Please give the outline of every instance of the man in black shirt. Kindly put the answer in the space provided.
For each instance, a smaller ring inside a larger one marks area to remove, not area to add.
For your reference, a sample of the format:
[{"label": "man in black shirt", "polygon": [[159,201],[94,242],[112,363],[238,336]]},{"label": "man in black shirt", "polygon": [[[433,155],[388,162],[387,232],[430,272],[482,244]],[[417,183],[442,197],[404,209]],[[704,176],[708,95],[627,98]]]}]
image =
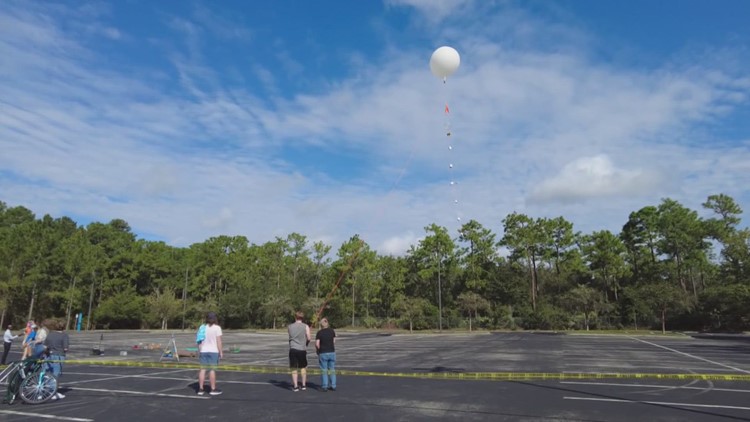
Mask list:
[{"label": "man in black shirt", "polygon": [[334,330],[330,328],[328,320],[324,317],[320,322],[321,328],[316,335],[316,350],[318,354],[322,380],[322,391],[336,391],[336,382],[335,363],[336,359],[335,346],[335,339],[336,335]]}]

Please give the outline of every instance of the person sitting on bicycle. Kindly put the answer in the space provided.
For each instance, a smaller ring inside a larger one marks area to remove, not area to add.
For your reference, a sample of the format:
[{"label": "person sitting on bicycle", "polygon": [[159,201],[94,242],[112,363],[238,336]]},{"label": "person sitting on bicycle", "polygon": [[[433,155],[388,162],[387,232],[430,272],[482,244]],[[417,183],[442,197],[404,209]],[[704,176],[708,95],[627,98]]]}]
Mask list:
[{"label": "person sitting on bicycle", "polygon": [[22,343],[23,351],[21,358],[22,361],[28,357],[31,357],[33,353],[34,341],[35,340],[38,328],[37,325],[32,323],[29,327],[30,331],[26,335]]}]

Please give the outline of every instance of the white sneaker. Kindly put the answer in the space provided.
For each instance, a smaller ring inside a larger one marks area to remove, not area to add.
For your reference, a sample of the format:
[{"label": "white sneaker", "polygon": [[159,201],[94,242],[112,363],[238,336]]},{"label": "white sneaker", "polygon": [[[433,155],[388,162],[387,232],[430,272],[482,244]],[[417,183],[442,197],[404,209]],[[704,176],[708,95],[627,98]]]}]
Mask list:
[{"label": "white sneaker", "polygon": [[62,394],[58,392],[58,393],[55,394],[55,396],[57,399],[61,399],[65,398],[65,395]]}]

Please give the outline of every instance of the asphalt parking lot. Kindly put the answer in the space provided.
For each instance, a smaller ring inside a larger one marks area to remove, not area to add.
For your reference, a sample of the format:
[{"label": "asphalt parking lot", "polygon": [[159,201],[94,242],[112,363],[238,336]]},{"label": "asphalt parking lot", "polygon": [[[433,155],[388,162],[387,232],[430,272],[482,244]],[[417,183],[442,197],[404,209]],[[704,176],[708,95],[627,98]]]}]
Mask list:
[{"label": "asphalt parking lot", "polygon": [[[243,420],[297,421],[311,417],[318,420],[399,421],[432,420],[507,421],[683,421],[750,420],[750,382],[723,380],[721,376],[750,374],[750,343],[742,339],[719,339],[690,337],[561,335],[546,333],[499,333],[401,334],[340,332],[337,347],[338,391],[321,393],[319,375],[310,375],[306,391],[292,392],[290,376],[286,373],[287,345],[285,332],[224,332],[225,365],[236,369],[218,371],[220,396],[197,396],[196,358],[186,357],[195,335],[190,332],[127,331],[123,332],[71,333],[72,349],[68,359],[75,363],[67,363],[60,384],[66,399],[32,406],[24,404],[0,405],[0,419],[9,421],[54,420],[93,421],[140,421]],[[560,379],[503,381],[460,379],[466,373],[557,373]],[[716,374],[716,379],[660,379],[633,374]],[[173,335],[181,355],[179,366],[173,356],[161,356]],[[566,378],[567,374],[592,374],[591,378]],[[594,374],[622,374],[620,378],[598,377]],[[93,347],[104,350],[101,356],[92,355]],[[415,374],[436,375],[432,378],[418,378]]]}]

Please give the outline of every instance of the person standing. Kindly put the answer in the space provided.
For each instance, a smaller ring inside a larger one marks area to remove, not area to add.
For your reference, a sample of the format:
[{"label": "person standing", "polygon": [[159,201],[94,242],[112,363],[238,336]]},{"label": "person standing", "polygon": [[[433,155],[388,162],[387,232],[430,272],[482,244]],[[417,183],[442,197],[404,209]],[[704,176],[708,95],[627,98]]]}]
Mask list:
[{"label": "person standing", "polygon": [[12,326],[9,323],[3,337],[4,345],[2,358],[0,362],[1,365],[5,365],[13,340],[19,337],[19,335],[13,335],[11,329],[12,331]]},{"label": "person standing", "polygon": [[[311,340],[310,329],[308,325],[302,322],[304,315],[300,310],[295,313],[295,322],[288,326],[289,343],[290,347],[289,354],[289,359],[293,385],[293,391],[306,390],[306,369],[308,364],[307,359],[307,353],[306,348]],[[298,383],[298,369],[301,375],[301,387]]]},{"label": "person standing", "polygon": [[[45,338],[44,345],[48,354],[47,362],[53,374],[57,380],[59,390],[59,382],[62,371],[62,367],[66,354],[69,349],[69,336],[64,330],[65,327],[63,322],[59,320],[48,320],[43,324],[53,330]],[[52,400],[62,399],[66,397],[58,391],[52,398]]]},{"label": "person standing", "polygon": [[335,345],[336,333],[331,327],[330,329],[328,320],[324,317],[320,322],[322,327],[316,334],[316,350],[318,354],[319,364],[321,371],[322,382],[321,383],[322,392],[331,391],[336,391],[336,379],[335,364],[336,360]]},{"label": "person standing", "polygon": [[46,324],[50,323],[50,320],[42,320],[37,328],[36,336],[31,344],[32,348],[31,357],[40,358],[44,354],[45,350],[45,344],[46,338],[49,333],[49,329]]},{"label": "person standing", "polygon": [[222,330],[218,323],[217,315],[213,312],[209,312],[206,317],[205,338],[198,344],[200,366],[197,395],[205,395],[204,387],[206,370],[209,371],[210,395],[214,396],[222,394],[221,390],[217,389],[216,384],[216,375],[215,371],[219,364],[220,359],[223,359]]}]

